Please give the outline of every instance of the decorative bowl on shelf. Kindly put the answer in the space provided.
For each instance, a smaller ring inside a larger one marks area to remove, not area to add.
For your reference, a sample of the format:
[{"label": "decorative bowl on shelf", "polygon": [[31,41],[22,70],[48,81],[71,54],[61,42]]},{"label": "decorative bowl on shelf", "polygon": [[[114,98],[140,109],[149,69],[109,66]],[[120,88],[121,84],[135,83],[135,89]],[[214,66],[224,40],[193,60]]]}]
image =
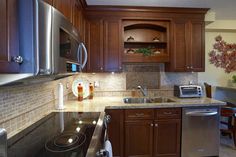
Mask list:
[{"label": "decorative bowl on shelf", "polygon": [[154,36],[153,41],[158,42],[161,40],[157,37],[155,37]]},{"label": "decorative bowl on shelf", "polygon": [[135,50],[133,49],[129,49],[125,52],[129,54],[134,54],[135,52]]},{"label": "decorative bowl on shelf", "polygon": [[134,41],[134,38],[131,36],[127,38],[127,41]]}]

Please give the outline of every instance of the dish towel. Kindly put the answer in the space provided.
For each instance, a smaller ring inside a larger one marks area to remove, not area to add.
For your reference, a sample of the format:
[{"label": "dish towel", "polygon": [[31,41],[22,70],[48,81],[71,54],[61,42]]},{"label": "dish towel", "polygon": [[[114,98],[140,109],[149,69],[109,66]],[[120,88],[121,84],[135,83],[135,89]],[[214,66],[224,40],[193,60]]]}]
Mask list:
[{"label": "dish towel", "polygon": [[108,140],[106,140],[105,143],[105,149],[108,153],[108,156],[106,157],[113,157],[112,148],[111,142]]}]

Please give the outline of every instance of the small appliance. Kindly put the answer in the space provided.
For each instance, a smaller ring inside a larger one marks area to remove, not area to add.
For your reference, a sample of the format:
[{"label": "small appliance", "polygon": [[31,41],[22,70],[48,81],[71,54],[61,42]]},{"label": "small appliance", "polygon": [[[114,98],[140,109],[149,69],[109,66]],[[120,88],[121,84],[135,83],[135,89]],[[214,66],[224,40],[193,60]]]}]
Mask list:
[{"label": "small appliance", "polygon": [[203,95],[203,91],[201,86],[197,85],[174,85],[174,96],[182,98],[187,98],[202,97]]}]

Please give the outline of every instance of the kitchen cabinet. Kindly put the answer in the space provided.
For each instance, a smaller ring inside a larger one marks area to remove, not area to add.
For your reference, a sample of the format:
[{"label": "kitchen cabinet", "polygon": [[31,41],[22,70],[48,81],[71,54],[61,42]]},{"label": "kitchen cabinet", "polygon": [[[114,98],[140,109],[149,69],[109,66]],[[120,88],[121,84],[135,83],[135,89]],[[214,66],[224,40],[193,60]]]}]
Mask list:
[{"label": "kitchen cabinet", "polygon": [[53,5],[53,0],[42,0],[45,2],[51,5]]},{"label": "kitchen cabinet", "polygon": [[[169,47],[170,43],[169,38],[169,27],[170,21],[158,20],[134,20],[128,19],[130,20],[123,20],[123,29],[124,33],[123,38],[124,45],[123,60],[121,61],[130,63],[135,62],[149,62],[147,63],[154,62],[169,62]],[[147,54],[141,53],[136,53],[143,49],[148,50]]]},{"label": "kitchen cabinet", "polygon": [[119,71],[121,70],[120,43],[121,38],[120,37],[120,28],[121,23],[119,19],[111,18],[113,19],[95,18],[87,18],[86,27],[86,44],[88,51],[88,60],[87,71],[90,72],[114,72]]},{"label": "kitchen cabinet", "polygon": [[125,157],[143,156],[148,157],[152,157],[153,151],[152,153],[153,147],[153,126],[154,110],[152,109],[132,109],[128,110],[125,110]]},{"label": "kitchen cabinet", "polygon": [[123,125],[124,119],[124,110],[119,110],[107,109],[105,110],[106,114],[111,116],[111,121],[108,125],[108,128],[107,128],[109,140],[111,141],[113,150],[113,156],[116,157],[123,157],[124,151],[124,146],[123,148],[124,140],[124,123]]},{"label": "kitchen cabinet", "polygon": [[101,19],[88,19],[88,21],[86,21],[86,31],[85,29],[86,35],[85,40],[88,53],[88,61],[86,67],[87,65],[87,71],[90,72],[102,72],[103,70],[103,20]]},{"label": "kitchen cabinet", "polygon": [[72,2],[76,0],[53,0],[53,6],[61,12],[64,16],[68,18],[71,22],[72,24],[72,10],[73,12],[72,6]]},{"label": "kitchen cabinet", "polygon": [[[1,36],[0,41],[0,73],[15,73],[19,72],[19,63],[21,62],[19,54],[19,50],[18,29],[18,16],[17,12],[18,8],[17,4],[17,0],[1,0],[0,3],[0,32]],[[14,57],[18,57],[16,58],[14,60]]]},{"label": "kitchen cabinet", "polygon": [[114,72],[118,71],[122,69],[121,64],[120,45],[121,35],[120,37],[121,31],[121,21],[118,19],[105,19],[104,22],[104,60],[103,64],[104,62],[103,68],[104,66],[104,71],[109,72]]},{"label": "kitchen cabinet", "polygon": [[170,62],[166,64],[166,71],[179,72],[203,72],[205,69],[205,49],[204,42],[205,44],[204,35],[204,21],[202,20],[180,19],[173,21],[173,36],[171,52],[171,58]]},{"label": "kitchen cabinet", "polygon": [[72,22],[74,26],[78,31],[80,35],[82,41],[84,42],[85,38],[85,18],[84,16],[82,4],[78,1],[76,0],[72,0]]},{"label": "kitchen cabinet", "polygon": [[[180,147],[181,125],[181,108],[162,108],[160,109],[137,109],[125,110],[125,157],[134,156],[157,157],[180,157]],[[155,112],[155,117],[154,115]]]}]

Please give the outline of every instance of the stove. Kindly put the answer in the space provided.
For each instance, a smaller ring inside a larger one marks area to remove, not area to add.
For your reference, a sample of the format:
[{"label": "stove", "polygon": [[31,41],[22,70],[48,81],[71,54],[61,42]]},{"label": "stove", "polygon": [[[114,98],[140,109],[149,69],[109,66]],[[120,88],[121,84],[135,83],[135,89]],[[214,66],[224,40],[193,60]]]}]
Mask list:
[{"label": "stove", "polygon": [[86,157],[87,152],[96,127],[98,122],[102,115],[98,112],[53,112],[39,121],[19,133],[8,140],[8,157]]}]

